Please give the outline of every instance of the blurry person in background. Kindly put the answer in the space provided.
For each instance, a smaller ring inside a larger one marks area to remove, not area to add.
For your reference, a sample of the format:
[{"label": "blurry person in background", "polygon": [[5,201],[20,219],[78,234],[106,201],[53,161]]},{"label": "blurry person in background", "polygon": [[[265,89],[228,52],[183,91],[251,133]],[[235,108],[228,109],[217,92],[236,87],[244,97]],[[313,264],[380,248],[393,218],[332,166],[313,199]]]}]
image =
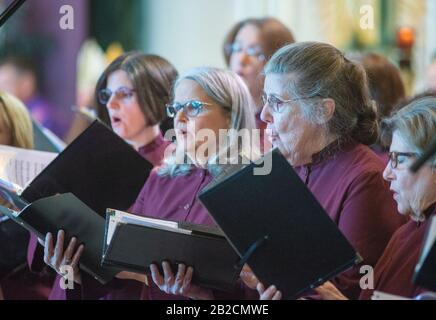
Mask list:
[{"label": "blurry person in background", "polygon": [[31,116],[44,127],[50,130],[57,135],[62,135],[64,130],[56,122],[56,109],[52,106],[40,95],[38,85],[38,74],[35,66],[31,60],[25,58],[12,56],[4,58],[0,62],[0,89],[9,93],[15,96],[25,104],[30,112]]},{"label": "blurry person in background", "polygon": [[[350,55],[350,59],[362,65],[367,73],[368,81],[371,97],[376,103],[378,118],[380,122],[384,118],[389,116],[397,104],[406,98],[406,93],[404,84],[399,69],[383,55],[375,53],[368,53],[364,54],[354,54]],[[370,148],[386,163],[388,159],[388,147],[382,145],[380,141],[375,142]]]},{"label": "blurry person in background", "polygon": [[263,106],[262,97],[264,81],[263,68],[274,53],[279,49],[284,46],[295,42],[293,34],[285,25],[275,18],[266,17],[264,18],[252,18],[241,21],[232,27],[225,40],[224,45],[224,54],[226,63],[229,68],[243,78],[248,87],[253,98],[255,107],[253,111],[256,117],[257,128],[261,130],[261,146],[267,151],[270,147],[269,141],[263,146],[264,129],[265,131],[267,124],[260,119],[260,114]]},{"label": "blurry person in background", "polygon": [[79,135],[88,128],[91,123],[95,120],[96,116],[95,88],[100,75],[103,73],[109,62],[103,50],[95,39],[90,39],[84,42],[78,54],[76,65],[77,66],[76,83],[76,105],[71,109],[74,113],[73,119],[65,139],[66,143],[70,143]]},{"label": "blurry person in background", "polygon": [[[47,299],[54,278],[45,269],[40,273],[35,273],[30,271],[26,264],[27,232],[20,225],[6,221],[1,223],[0,228],[0,237],[2,245],[0,252],[0,265],[19,265],[11,273],[4,275],[0,275],[1,281],[0,296],[3,295],[4,299],[10,300],[23,299]],[[29,149],[33,149],[33,135],[31,118],[24,104],[15,97],[8,93],[0,91],[0,144],[20,148]],[[0,204],[5,206],[10,207],[4,200],[0,198]],[[2,250],[7,250],[7,252],[13,252],[13,258],[4,251]]]}]

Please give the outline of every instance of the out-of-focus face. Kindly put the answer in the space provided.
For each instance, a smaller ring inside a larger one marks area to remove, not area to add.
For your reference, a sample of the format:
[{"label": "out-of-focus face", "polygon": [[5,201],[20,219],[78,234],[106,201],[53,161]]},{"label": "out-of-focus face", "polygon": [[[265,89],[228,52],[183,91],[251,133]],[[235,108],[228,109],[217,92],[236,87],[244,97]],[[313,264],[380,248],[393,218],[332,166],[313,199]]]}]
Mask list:
[{"label": "out-of-focus face", "polygon": [[430,66],[427,72],[426,81],[426,86],[428,90],[431,90],[436,91],[436,61],[434,61]]},{"label": "out-of-focus face", "polygon": [[135,141],[141,141],[147,127],[146,119],[140,107],[137,96],[135,89],[127,73],[122,70],[118,70],[109,75],[107,82],[107,88],[113,93],[106,105],[108,110],[112,127],[115,133],[124,139],[135,144]]},{"label": "out-of-focus face", "polygon": [[233,52],[230,58],[230,69],[242,77],[246,83],[254,99],[259,100],[262,92],[264,78],[262,72],[266,62],[264,54],[261,45],[260,31],[256,26],[249,24],[241,28],[235,38]]},{"label": "out-of-focus face", "polygon": [[0,90],[5,91],[17,97],[20,97],[19,86],[19,76],[16,70],[12,65],[8,64],[3,64],[5,65],[0,66]]},{"label": "out-of-focus face", "polygon": [[416,159],[416,155],[403,155],[406,154],[415,153],[396,130],[393,135],[392,143],[390,149],[391,153],[393,152],[397,153],[397,164],[396,168],[392,168],[392,157],[387,165],[383,174],[384,179],[390,182],[390,189],[394,194],[394,198],[397,203],[398,210],[400,214],[414,216],[414,214],[419,213],[427,209],[430,205],[436,201],[436,173],[430,166],[426,165],[417,173],[413,174],[409,169]]},{"label": "out-of-focus face", "polygon": [[[319,127],[307,120],[302,112],[298,101],[279,103],[280,112],[275,112],[270,104],[266,103],[263,108],[261,115],[261,120],[267,123],[267,128],[266,133],[270,141],[274,147],[278,147],[282,154],[289,160],[292,165],[297,166],[306,164],[311,161],[311,157],[313,154],[313,141],[318,140],[320,133]],[[294,98],[289,96],[286,89],[286,85],[290,80],[290,76],[277,74],[268,74],[265,80],[264,93],[268,96],[272,96],[281,100],[291,100]]]},{"label": "out-of-focus face", "polygon": [[[188,157],[196,163],[204,164],[211,154],[204,154],[199,151],[200,145],[202,150],[206,150],[213,144],[219,145],[217,140],[207,138],[201,133],[212,134],[212,138],[219,138],[220,129],[224,130],[229,129],[230,123],[230,118],[224,109],[208,96],[201,86],[194,81],[186,79],[180,82],[175,90],[174,102],[183,105],[191,101],[198,101],[205,104],[201,111],[194,118],[187,115],[186,110],[183,109],[177,112],[174,122],[174,127],[177,139],[177,147],[182,148],[181,152],[188,155]],[[211,146],[208,150],[214,150]]]}]

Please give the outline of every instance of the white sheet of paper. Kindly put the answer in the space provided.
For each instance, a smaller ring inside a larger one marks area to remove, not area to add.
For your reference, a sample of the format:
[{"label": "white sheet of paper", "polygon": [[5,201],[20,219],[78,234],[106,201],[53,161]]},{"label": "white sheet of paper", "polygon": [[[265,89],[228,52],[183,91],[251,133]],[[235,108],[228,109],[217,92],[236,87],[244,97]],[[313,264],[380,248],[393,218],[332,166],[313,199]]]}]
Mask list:
[{"label": "white sheet of paper", "polygon": [[23,149],[2,145],[0,145],[0,178],[18,185],[24,188],[55,158],[56,158],[58,154],[54,153],[31,150]]}]

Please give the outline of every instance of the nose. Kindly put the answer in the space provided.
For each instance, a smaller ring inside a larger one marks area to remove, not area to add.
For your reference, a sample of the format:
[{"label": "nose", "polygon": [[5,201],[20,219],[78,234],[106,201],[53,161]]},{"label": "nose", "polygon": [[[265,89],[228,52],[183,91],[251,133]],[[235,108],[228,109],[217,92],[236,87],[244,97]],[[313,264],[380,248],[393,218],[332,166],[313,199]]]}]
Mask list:
[{"label": "nose", "polygon": [[174,124],[176,124],[178,122],[185,122],[189,119],[188,118],[185,113],[184,110],[185,109],[180,109],[182,110],[179,110],[176,114],[174,118]]},{"label": "nose", "polygon": [[236,52],[232,54],[232,57],[239,65],[244,66],[248,64],[249,62],[249,57],[246,52],[245,50],[241,50],[243,51]]},{"label": "nose", "polygon": [[392,167],[391,169],[390,161],[389,161],[383,173],[383,178],[387,181],[392,181],[396,178],[395,177]]},{"label": "nose", "polygon": [[116,100],[114,93],[110,98],[106,105],[108,109],[114,109],[119,108],[119,105],[117,99]]},{"label": "nose", "polygon": [[261,120],[266,123],[271,123],[273,122],[273,118],[269,108],[268,103],[265,103],[262,109],[260,116]]}]

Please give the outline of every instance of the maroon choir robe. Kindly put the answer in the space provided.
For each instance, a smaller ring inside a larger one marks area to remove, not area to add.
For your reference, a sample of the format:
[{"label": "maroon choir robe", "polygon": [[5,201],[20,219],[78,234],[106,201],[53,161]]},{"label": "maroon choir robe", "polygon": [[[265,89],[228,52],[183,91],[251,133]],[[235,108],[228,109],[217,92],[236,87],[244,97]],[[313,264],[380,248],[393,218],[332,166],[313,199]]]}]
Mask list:
[{"label": "maroon choir robe", "polygon": [[[165,176],[159,176],[156,168],[148,179],[137,199],[131,211],[136,214],[163,219],[175,221],[183,221],[205,225],[214,225],[213,221],[203,206],[197,198],[197,194],[201,190],[212,180],[212,176],[207,170],[194,167],[185,175],[173,177]],[[67,290],[68,298],[74,299],[78,298],[97,299],[104,297],[106,299],[119,299],[123,298],[132,299],[187,299],[184,297],[180,297],[166,294],[153,284],[151,277],[149,277],[149,287],[133,281],[126,285],[127,281],[123,280],[115,279],[108,285],[104,286],[98,285],[96,281],[83,273],[82,276],[82,285],[72,290]],[[244,298],[244,288],[238,283],[235,287],[235,291],[229,294],[215,291],[215,298]],[[130,289],[128,297],[125,294],[126,287],[136,289],[134,290]],[[137,293],[138,285],[142,288],[142,292]]]},{"label": "maroon choir robe", "polygon": [[[138,153],[155,166],[159,166],[162,162],[166,148],[171,147],[171,143],[163,138],[162,134],[160,134],[154,140],[145,146],[138,149]],[[28,263],[32,270],[37,272],[42,270],[45,266],[43,259],[44,251],[43,247],[38,245],[37,236],[31,235],[28,248]],[[116,299],[128,299],[137,297],[141,289],[141,288],[136,281],[126,281],[122,285],[116,284],[115,288],[121,287],[120,291],[115,290]],[[61,289],[59,285],[60,276],[57,276],[52,286],[51,292],[48,298],[57,300],[66,298],[65,290]],[[103,286],[99,286],[95,280],[83,274],[84,281],[88,280],[96,283],[96,286],[99,290],[98,297],[104,297],[105,293],[111,291]],[[71,294],[72,298],[81,297],[83,295],[78,295],[75,289],[75,294]]]},{"label": "maroon choir robe", "polygon": [[360,299],[370,299],[375,290],[408,298],[413,298],[422,293],[429,290],[416,286],[412,282],[413,275],[418,262],[427,228],[431,219],[436,213],[436,204],[434,204],[426,211],[426,220],[423,222],[416,222],[411,220],[397,231],[392,238],[374,270],[374,290],[369,290],[363,290]]},{"label": "maroon choir robe", "polygon": [[351,140],[342,143],[334,142],[319,153],[314,155],[311,164],[298,167],[295,170],[348,240],[363,258],[363,262],[359,265],[342,274],[334,279],[334,283],[349,299],[357,299],[360,294],[359,280],[363,275],[359,273],[361,265],[375,266],[394,232],[405,223],[405,219],[398,214],[396,204],[390,191],[387,182],[383,180],[382,173],[385,166],[370,148]]},{"label": "maroon choir robe", "polygon": [[[149,178],[146,184],[140,194],[133,208],[133,212],[143,215],[163,219],[180,222],[181,221],[211,226],[215,225],[210,215],[198,199],[197,194],[214,178],[207,170],[193,167],[188,175],[172,177],[163,177],[156,174]],[[149,276],[149,286],[144,286],[141,298],[146,300],[169,299],[187,299],[184,297],[170,295],[163,293],[153,282]],[[238,281],[232,293],[225,292],[213,291],[215,299],[241,299],[246,297],[247,293],[243,285]]]}]

